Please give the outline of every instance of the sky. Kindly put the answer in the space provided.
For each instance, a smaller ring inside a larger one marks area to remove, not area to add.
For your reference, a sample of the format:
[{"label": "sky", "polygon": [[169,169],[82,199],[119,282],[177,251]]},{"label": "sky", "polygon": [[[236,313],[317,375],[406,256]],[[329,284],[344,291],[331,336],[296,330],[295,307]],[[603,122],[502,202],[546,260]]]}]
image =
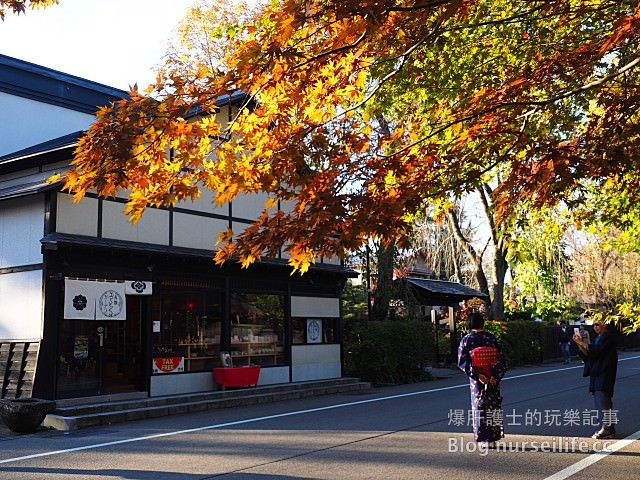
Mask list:
[{"label": "sky", "polygon": [[25,15],[7,14],[4,22],[0,22],[0,53],[23,60],[125,90],[136,82],[141,90],[154,80],[153,67],[160,64],[168,41],[193,0],[60,0],[60,4],[42,10],[27,10]]},{"label": "sky", "polygon": [[[23,15],[8,14],[0,25],[0,53],[26,61],[124,90],[135,83],[142,89],[154,81],[153,67],[161,64],[167,43],[174,35],[174,31],[194,0],[60,0],[59,4],[45,9],[29,10]],[[474,225],[484,223],[484,218],[472,218]]]}]

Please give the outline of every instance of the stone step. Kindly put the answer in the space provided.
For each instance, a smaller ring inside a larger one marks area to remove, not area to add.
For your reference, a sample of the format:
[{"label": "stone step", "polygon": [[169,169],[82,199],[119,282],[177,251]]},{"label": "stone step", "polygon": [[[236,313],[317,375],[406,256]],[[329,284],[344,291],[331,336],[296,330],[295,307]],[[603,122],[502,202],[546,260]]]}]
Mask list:
[{"label": "stone step", "polygon": [[210,399],[230,398],[252,394],[265,394],[275,392],[305,389],[312,387],[318,387],[349,384],[360,381],[358,379],[348,378],[335,379],[263,386],[206,392],[200,392],[187,394],[150,397],[141,397],[99,402],[92,402],[90,398],[83,399],[83,403],[72,402],[68,404],[65,400],[60,400],[54,413],[64,416],[75,416],[112,411],[185,403],[199,401],[206,401]]},{"label": "stone step", "polygon": [[172,415],[204,411],[214,409],[279,401],[322,395],[369,390],[372,384],[352,378],[343,378],[325,381],[302,382],[273,386],[266,386],[184,395],[178,395],[80,405],[60,406],[45,418],[43,426],[65,431],[94,426]]}]

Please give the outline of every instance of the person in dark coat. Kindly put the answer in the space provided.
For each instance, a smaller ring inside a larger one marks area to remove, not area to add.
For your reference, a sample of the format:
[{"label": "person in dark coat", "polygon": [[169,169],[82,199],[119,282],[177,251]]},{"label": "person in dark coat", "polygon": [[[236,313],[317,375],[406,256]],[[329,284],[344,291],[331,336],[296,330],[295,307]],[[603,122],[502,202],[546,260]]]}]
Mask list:
[{"label": "person in dark coat", "polygon": [[611,330],[611,326],[600,320],[593,323],[597,336],[592,343],[586,343],[578,332],[573,337],[573,341],[579,346],[579,354],[585,363],[583,377],[590,377],[589,390],[594,396],[595,408],[599,411],[600,428],[592,437],[597,439],[614,438],[616,434],[615,427],[612,421],[612,415],[607,416],[605,412],[611,413],[613,406],[612,400],[617,370],[618,358],[614,335]]},{"label": "person in dark coat", "polygon": [[[475,441],[489,448],[496,448],[495,442],[504,436],[502,422],[494,422],[491,417],[497,412],[502,413],[502,398],[500,390],[500,381],[508,369],[504,359],[501,345],[494,335],[484,330],[484,319],[480,313],[471,313],[468,322],[470,333],[461,339],[458,351],[458,367],[469,377],[474,435]],[[474,360],[474,350],[479,349],[487,350],[487,346],[492,353],[492,358],[481,370]]]}]

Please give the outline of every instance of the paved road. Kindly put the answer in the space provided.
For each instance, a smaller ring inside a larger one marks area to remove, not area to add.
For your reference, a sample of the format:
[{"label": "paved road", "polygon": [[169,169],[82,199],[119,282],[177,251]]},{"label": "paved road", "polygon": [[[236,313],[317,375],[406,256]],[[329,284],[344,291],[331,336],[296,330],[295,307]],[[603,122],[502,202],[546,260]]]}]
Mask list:
[{"label": "paved road", "polygon": [[222,410],[100,427],[68,433],[46,431],[31,435],[0,434],[0,479],[170,479],[187,480],[221,478],[225,480],[308,479],[527,479],[566,478],[622,480],[640,479],[640,414],[637,401],[640,388],[640,353],[621,354],[614,404],[620,437],[603,446],[590,438],[592,399],[578,364],[512,369],[503,383],[503,421],[507,435],[502,444],[503,451],[476,451],[467,421],[469,391],[463,375],[452,371],[450,378],[420,384],[378,389],[364,393],[338,395]]}]

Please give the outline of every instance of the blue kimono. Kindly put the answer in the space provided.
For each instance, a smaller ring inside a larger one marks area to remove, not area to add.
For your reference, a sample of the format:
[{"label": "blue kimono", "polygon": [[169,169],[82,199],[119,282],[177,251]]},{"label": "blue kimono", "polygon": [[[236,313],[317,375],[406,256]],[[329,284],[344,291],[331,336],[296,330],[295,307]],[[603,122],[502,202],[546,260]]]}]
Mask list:
[{"label": "blue kimono", "polygon": [[[477,347],[494,347],[497,351],[497,359],[491,370],[491,376],[499,381],[504,375],[507,369],[500,343],[491,333],[473,330],[461,340],[458,351],[458,367],[470,378],[471,405],[473,412],[473,421],[474,437],[477,442],[494,442],[503,437],[502,415],[498,416],[491,413],[502,410],[502,401],[499,382],[494,385],[480,383],[474,371],[470,352]],[[488,421],[488,412],[492,421]]]}]

